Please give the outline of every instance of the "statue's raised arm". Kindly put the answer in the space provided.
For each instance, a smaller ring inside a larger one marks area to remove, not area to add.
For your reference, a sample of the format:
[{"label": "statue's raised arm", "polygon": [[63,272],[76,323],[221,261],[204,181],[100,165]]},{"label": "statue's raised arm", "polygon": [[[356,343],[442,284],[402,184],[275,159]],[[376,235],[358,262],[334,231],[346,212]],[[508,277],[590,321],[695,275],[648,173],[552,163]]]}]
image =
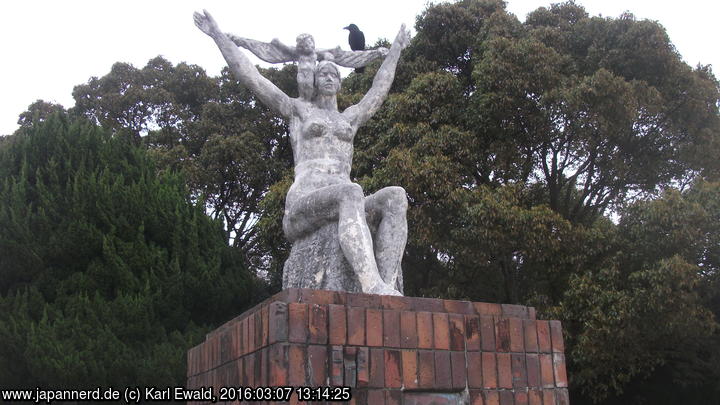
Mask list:
[{"label": "statue's raised arm", "polygon": [[214,18],[204,9],[202,14],[197,12],[194,13],[194,21],[196,26],[204,33],[213,38],[234,75],[241,83],[247,87],[267,106],[273,109],[282,115],[287,118],[291,117],[293,112],[293,103],[292,99],[259,73],[257,69],[237,47],[230,38],[220,30]]},{"label": "statue's raised arm", "polygon": [[275,39],[269,43],[264,42],[242,37],[229,33],[225,34],[239,47],[245,48],[251,52],[257,57],[262,60],[269,63],[285,63],[297,61],[298,57],[297,51],[294,47],[286,45]]},{"label": "statue's raised arm", "polygon": [[388,93],[393,82],[398,61],[402,50],[409,44],[410,38],[409,30],[408,32],[403,23],[386,57],[374,78],[372,87],[359,103],[350,107],[343,112],[350,120],[354,126],[359,127],[364,123],[378,110]]}]

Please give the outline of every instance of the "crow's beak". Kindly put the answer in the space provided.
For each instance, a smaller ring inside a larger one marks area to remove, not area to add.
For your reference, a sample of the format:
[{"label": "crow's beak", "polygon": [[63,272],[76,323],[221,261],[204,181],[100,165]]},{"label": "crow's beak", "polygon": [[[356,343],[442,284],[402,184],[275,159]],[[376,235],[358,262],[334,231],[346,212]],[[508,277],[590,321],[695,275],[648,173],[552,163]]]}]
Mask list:
[{"label": "crow's beak", "polygon": [[344,29],[349,30],[349,26],[347,26],[342,29]]}]

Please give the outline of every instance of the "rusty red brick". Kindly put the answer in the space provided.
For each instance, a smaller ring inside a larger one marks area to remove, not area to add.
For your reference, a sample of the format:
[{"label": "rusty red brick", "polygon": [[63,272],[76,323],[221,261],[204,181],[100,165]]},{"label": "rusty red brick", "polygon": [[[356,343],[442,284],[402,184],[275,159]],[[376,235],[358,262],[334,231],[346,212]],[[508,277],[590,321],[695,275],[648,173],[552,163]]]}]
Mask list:
[{"label": "rusty red brick", "polygon": [[434,343],[433,348],[441,350],[448,350],[450,347],[450,342],[449,325],[448,314],[444,313],[432,313],[433,323],[433,339]]},{"label": "rusty red brick", "polygon": [[550,334],[550,329],[548,321],[541,320],[537,320],[536,323],[538,339],[538,345],[539,351],[543,353],[547,353],[551,352],[552,348]]},{"label": "rusty red brick", "polygon": [[565,358],[564,354],[560,353],[553,353],[552,357],[553,359],[553,367],[556,387],[567,387],[568,385],[566,370]]},{"label": "rusty red brick", "polygon": [[478,315],[485,316],[502,316],[502,311],[500,304],[485,303],[479,302],[474,302],[473,305]]},{"label": "rusty red brick", "polygon": [[401,355],[399,350],[392,350],[386,349],[384,352],[384,361],[385,365],[384,369],[385,379],[385,388],[402,388],[401,359]]},{"label": "rusty red brick", "polygon": [[529,390],[528,393],[529,405],[543,405],[542,400],[542,396],[541,391],[537,390]]},{"label": "rusty red brick", "polygon": [[235,322],[231,327],[230,354],[231,360],[237,359],[240,355],[240,345],[239,343],[241,338],[240,327],[239,328],[240,322]]},{"label": "rusty red brick", "polygon": [[356,363],[357,365],[357,387],[367,387],[369,383],[370,361],[370,356],[368,347],[359,347],[357,351]]},{"label": "rusty red brick", "polygon": [[370,348],[370,361],[369,386],[371,387],[380,388],[384,387],[385,381],[385,377],[384,373],[385,365],[384,350],[382,349]]},{"label": "rusty red brick", "polygon": [[207,357],[208,347],[204,342],[199,345],[198,351],[198,355],[199,373],[197,374],[203,373],[209,369],[209,365]]},{"label": "rusty red brick", "polygon": [[524,341],[524,345],[526,353],[527,352],[537,353],[538,351],[537,328],[535,319],[528,319],[523,321]]},{"label": "rusty red brick", "polygon": [[467,351],[480,351],[480,318],[475,315],[465,315],[465,343]]},{"label": "rusty red brick", "polygon": [[348,334],[347,343],[352,345],[365,346],[365,341],[366,328],[365,319],[365,308],[357,308],[349,307],[347,314],[347,322]]},{"label": "rusty red brick", "polygon": [[444,312],[443,300],[439,299],[430,298],[412,297],[412,304],[415,311],[428,312]]},{"label": "rusty red brick", "polygon": [[221,348],[222,350],[221,344],[221,340],[222,334],[218,334],[213,337],[212,341],[213,349],[213,362],[215,367],[219,367],[223,362],[221,356]]},{"label": "rusty red brick", "polygon": [[480,352],[466,352],[467,360],[467,380],[469,388],[483,388],[483,383],[482,376],[483,378],[482,365],[482,357]]},{"label": "rusty red brick", "polygon": [[499,352],[509,352],[510,348],[510,332],[509,319],[499,318],[495,318],[495,334],[496,350]]},{"label": "rusty red brick", "polygon": [[512,391],[500,391],[499,394],[500,399],[499,402],[500,405],[514,405],[514,396]]},{"label": "rusty red brick", "polygon": [[354,347],[344,347],[344,359],[343,366],[344,382],[344,386],[352,387],[356,387],[357,383],[357,354],[358,348]]},{"label": "rusty red brick", "polygon": [[450,350],[457,351],[465,351],[465,319],[464,315],[458,314],[449,314],[449,322]]},{"label": "rusty red brick", "polygon": [[500,405],[499,394],[497,391],[487,391],[482,394],[484,394],[484,398],[485,404],[483,405]]},{"label": "rusty red brick", "polygon": [[[302,386],[307,385],[306,370],[306,346],[293,344],[289,346],[288,359],[288,383],[292,386]],[[255,385],[253,382],[248,385]]]},{"label": "rusty red brick", "polygon": [[452,373],[450,357],[450,352],[443,350],[434,352],[435,370],[435,389],[450,389],[452,386]]},{"label": "rusty red brick", "polygon": [[365,294],[361,293],[346,293],[346,302],[349,307],[356,307],[365,308],[382,309],[382,296],[378,295]]},{"label": "rusty red brick", "polygon": [[541,388],[539,359],[538,354],[534,354],[526,353],[527,371],[527,383],[529,387],[537,388]]},{"label": "rusty red brick", "polygon": [[[296,343],[303,343],[307,342],[308,334],[308,321],[307,304],[295,303],[288,304],[289,326],[289,341]],[[253,324],[251,321],[250,325],[251,329]]]},{"label": "rusty red brick", "polygon": [[347,327],[346,308],[342,305],[330,304],[332,305],[328,305],[328,319],[329,331],[328,335],[330,345],[344,345],[347,341]]},{"label": "rusty red brick", "polygon": [[495,336],[495,330],[494,319],[491,317],[480,317],[480,327],[481,347],[483,351],[496,351]]},{"label": "rusty red brick", "polygon": [[385,404],[388,405],[402,405],[402,391],[400,390],[386,390],[385,393]]},{"label": "rusty red brick", "polygon": [[244,384],[244,362],[242,358],[238,358],[237,360],[233,362],[235,369],[236,369],[237,377],[235,381],[235,384],[240,385]]},{"label": "rusty red brick", "polygon": [[452,351],[450,355],[452,378],[452,389],[463,389],[467,384],[467,375],[466,352],[458,352]]},{"label": "rusty red brick", "polygon": [[288,365],[289,361],[288,346],[287,344],[274,344],[269,347],[269,385],[276,386],[284,386],[288,384]]},{"label": "rusty red brick", "polygon": [[511,358],[509,353],[497,353],[498,384],[499,388],[513,388],[512,381],[512,373]]},{"label": "rusty red brick", "polygon": [[433,329],[432,314],[428,312],[417,312],[417,325],[418,347],[425,349],[431,349],[433,346]]},{"label": "rusty red brick", "polygon": [[412,298],[408,297],[394,296],[382,296],[381,300],[383,309],[404,311],[408,311],[413,309],[412,302]]},{"label": "rusty red brick", "polygon": [[330,353],[330,384],[334,386],[340,386],[344,385],[344,357],[343,346],[332,346]]},{"label": "rusty red brick", "polygon": [[383,346],[383,331],[382,310],[378,309],[366,309],[366,345],[377,347]]},{"label": "rusty red brick", "polygon": [[543,390],[542,394],[543,398],[543,405],[556,405],[555,398],[555,391],[553,390]]},{"label": "rusty red brick", "polygon": [[220,333],[219,337],[220,355],[220,363],[223,364],[229,361],[231,356],[231,336],[229,330],[225,330]]},{"label": "rusty red brick", "polygon": [[466,315],[467,314],[475,314],[474,308],[471,302],[467,301],[451,300],[443,300],[444,308],[445,312],[450,313]]},{"label": "rusty red brick", "polygon": [[298,297],[297,302],[322,305],[336,304],[343,303],[338,299],[338,295],[344,296],[344,293],[339,293],[335,291],[326,290],[306,289],[300,289],[298,292]]},{"label": "rusty red brick", "polygon": [[523,320],[518,318],[509,318],[510,346],[510,352],[524,352],[524,339],[523,324]]},{"label": "rusty red brick", "polygon": [[352,393],[352,398],[350,402],[350,405],[368,405],[368,400],[367,396],[368,394],[368,390],[366,389],[357,389],[359,390],[354,390]]},{"label": "rusty red brick", "polygon": [[309,343],[316,344],[327,344],[328,340],[328,322],[327,305],[309,304]]},{"label": "rusty red brick", "polygon": [[[244,381],[244,385],[249,386],[256,386],[255,377],[255,353],[250,353],[243,358],[244,372],[243,371]],[[302,362],[304,367],[304,360],[303,362]]]},{"label": "rusty red brick", "polygon": [[498,386],[497,365],[495,353],[483,352],[482,355],[482,369],[483,387],[492,389],[493,388],[497,388]]},{"label": "rusty red brick", "polygon": [[259,309],[254,312],[252,316],[252,320],[254,323],[254,340],[253,344],[256,351],[258,351],[261,347],[262,327],[261,310]]},{"label": "rusty red brick", "polygon": [[248,318],[246,317],[240,320],[240,324],[241,331],[240,352],[242,356],[250,352],[249,347],[249,337],[248,335],[249,331],[248,322]]},{"label": "rusty red brick", "polygon": [[412,389],[418,387],[417,365],[417,351],[413,350],[403,350],[401,353],[402,368],[403,386],[407,389]]},{"label": "rusty red brick", "polygon": [[540,368],[541,384],[543,388],[551,388],[555,387],[553,366],[552,355],[548,354],[540,354],[539,357]]},{"label": "rusty red brick", "polygon": [[482,390],[475,390],[471,389],[470,391],[469,389],[469,405],[484,405],[484,401],[482,395]]},{"label": "rusty red brick", "polygon": [[434,388],[435,384],[435,374],[434,355],[432,351],[424,350],[420,350],[418,353],[418,388]]},{"label": "rusty red brick", "polygon": [[385,394],[384,390],[378,389],[369,389],[367,392],[367,405],[385,405]]},{"label": "rusty red brick", "polygon": [[564,349],[564,344],[562,332],[562,327],[560,321],[554,320],[549,322],[551,339],[552,349],[553,353],[564,353],[565,347]]},{"label": "rusty red brick", "polygon": [[515,399],[515,405],[529,405],[528,402],[529,402],[528,393],[525,391],[515,391],[515,396],[514,401]]},{"label": "rusty red brick", "polygon": [[528,319],[528,311],[527,307],[519,305],[509,304],[501,304],[502,316],[506,318],[513,318]]},{"label": "rusty red brick", "polygon": [[557,405],[569,405],[569,394],[567,389],[563,388],[564,389],[560,389],[556,390],[555,394],[556,400]]},{"label": "rusty red brick", "polygon": [[525,388],[528,386],[527,373],[526,363],[524,354],[516,353],[511,353],[511,364],[512,372],[513,388]]},{"label": "rusty red brick", "polygon": [[400,312],[400,343],[402,348],[418,348],[418,336],[416,316],[415,312],[405,311]]},{"label": "rusty red brick", "polygon": [[268,382],[269,376],[268,377],[269,367],[269,349],[266,347],[259,350],[259,356],[256,357],[258,365],[256,366],[259,370],[259,376],[256,375],[256,381],[259,381],[259,386],[268,386]]},{"label": "rusty red brick", "polygon": [[311,345],[307,347],[308,362],[308,366],[307,368],[309,381],[312,386],[327,386],[328,384],[327,380],[328,376],[327,347],[323,345]]},{"label": "rusty red brick", "polygon": [[395,310],[382,310],[383,318],[383,343],[385,347],[401,347],[401,335],[400,312]]},{"label": "rusty red brick", "polygon": [[269,308],[267,305],[263,305],[260,312],[261,322],[261,333],[260,335],[261,339],[260,343],[260,347],[266,347],[269,343]]}]

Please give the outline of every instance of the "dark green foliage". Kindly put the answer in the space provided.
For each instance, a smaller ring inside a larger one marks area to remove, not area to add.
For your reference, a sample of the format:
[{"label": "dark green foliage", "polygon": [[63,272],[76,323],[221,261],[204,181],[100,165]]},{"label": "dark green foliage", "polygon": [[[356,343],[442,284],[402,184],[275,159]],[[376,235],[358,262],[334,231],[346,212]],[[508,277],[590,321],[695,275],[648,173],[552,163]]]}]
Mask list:
[{"label": "dark green foliage", "polygon": [[203,334],[261,297],[253,277],[232,256],[220,226],[205,215],[202,206],[191,204],[182,177],[168,172],[157,176],[155,166],[144,149],[131,145],[125,137],[111,137],[108,132],[83,121],[73,121],[58,113],[19,130],[0,150],[0,262],[0,372],[2,386],[68,388],[135,385],[150,386],[175,386],[184,382],[186,350],[201,339]]},{"label": "dark green foliage", "polygon": [[[258,246],[256,222],[260,211],[260,202],[270,186],[279,180],[290,167],[292,156],[286,136],[286,124],[263,105],[246,89],[230,76],[228,69],[224,69],[220,77],[209,78],[200,67],[181,63],[175,66],[160,56],[151,60],[141,70],[124,63],[116,63],[108,74],[100,78],[92,78],[85,84],[76,86],[73,93],[76,103],[73,111],[115,131],[127,131],[136,143],[144,142],[163,168],[184,171],[189,189],[195,199],[204,201],[209,214],[224,225],[226,241],[237,248],[239,259],[249,266],[265,268],[267,261],[267,250]],[[290,95],[296,95],[295,66],[288,66],[281,70],[270,69],[262,71],[275,83]]]}]

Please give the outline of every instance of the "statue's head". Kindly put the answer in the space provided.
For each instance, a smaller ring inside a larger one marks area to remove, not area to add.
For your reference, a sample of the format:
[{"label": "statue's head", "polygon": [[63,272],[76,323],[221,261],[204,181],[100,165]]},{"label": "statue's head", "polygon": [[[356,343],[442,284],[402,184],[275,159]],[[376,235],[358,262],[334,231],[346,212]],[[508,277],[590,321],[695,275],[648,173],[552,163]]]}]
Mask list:
[{"label": "statue's head", "polygon": [[304,54],[308,54],[314,52],[315,48],[314,38],[310,34],[304,33],[297,36],[296,41],[296,48],[299,53]]},{"label": "statue's head", "polygon": [[339,69],[337,65],[330,61],[324,60],[319,62],[316,66],[314,74],[314,83],[317,94],[322,95],[335,95],[340,90],[341,80]]}]

